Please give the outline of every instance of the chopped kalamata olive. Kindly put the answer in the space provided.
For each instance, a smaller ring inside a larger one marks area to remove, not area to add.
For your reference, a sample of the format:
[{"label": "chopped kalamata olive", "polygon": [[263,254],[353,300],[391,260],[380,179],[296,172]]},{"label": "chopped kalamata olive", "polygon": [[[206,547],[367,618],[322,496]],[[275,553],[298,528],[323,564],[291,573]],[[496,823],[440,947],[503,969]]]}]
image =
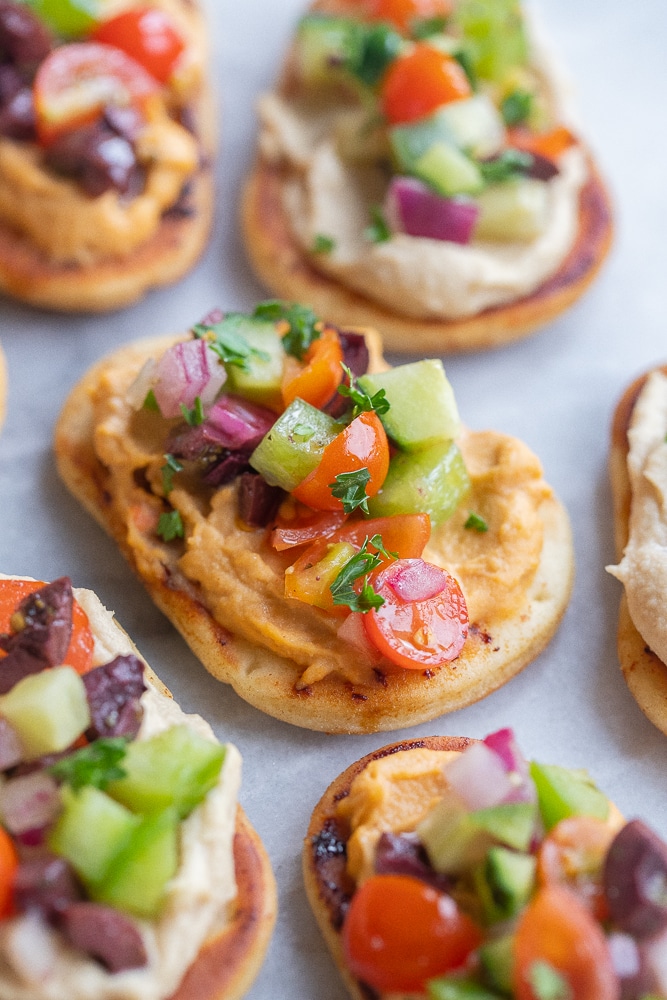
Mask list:
[{"label": "chopped kalamata olive", "polygon": [[0,107],[0,135],[15,139],[26,141],[33,140],[36,134],[35,125],[35,114],[32,90],[27,86],[23,86]]},{"label": "chopped kalamata olive", "polygon": [[451,879],[445,875],[437,873],[429,863],[425,852],[418,838],[414,835],[385,832],[380,835],[376,849],[375,864],[375,870],[377,874],[399,874],[408,875],[418,878],[441,891],[447,891],[451,889]]},{"label": "chopped kalamata olive", "polygon": [[86,901],[73,903],[65,909],[59,924],[64,933],[75,947],[101,962],[112,974],[124,970],[143,967],[147,962],[147,956],[141,935],[135,924],[126,916],[119,911],[104,905]]},{"label": "chopped kalamata olive", "polygon": [[83,898],[83,892],[68,862],[63,858],[48,854],[22,860],[18,867],[13,888],[14,902],[19,912],[38,910],[46,920],[51,920],[63,912],[69,905]]},{"label": "chopped kalamata olive", "polygon": [[606,857],[604,872],[604,887],[612,920],[622,930],[638,938],[652,936],[667,927],[667,845],[640,820],[633,820],[625,825],[613,840]]},{"label": "chopped kalamata olive", "polygon": [[63,577],[29,594],[19,605],[12,618],[12,633],[0,635],[0,647],[9,654],[0,662],[0,693],[6,693],[23,677],[63,663],[69,645],[72,628],[72,590],[70,578]]},{"label": "chopped kalamata olive", "polygon": [[260,474],[248,471],[239,476],[238,493],[238,510],[240,519],[250,527],[266,527],[274,518],[281,502],[285,495],[284,491],[278,487],[269,486]]},{"label": "chopped kalamata olive", "polygon": [[539,154],[532,153],[532,164],[527,170],[525,175],[534,179],[544,181],[548,181],[558,175],[560,171],[555,163],[550,159]]},{"label": "chopped kalamata olive", "polygon": [[142,717],[141,696],[146,687],[144,679],[142,662],[135,656],[131,654],[125,656],[119,656],[109,663],[98,667],[86,673],[83,678],[85,686],[91,715],[91,726],[86,733],[87,739],[92,740],[101,737],[125,736],[132,737],[138,732]]},{"label": "chopped kalamata olive", "polygon": [[231,482],[242,473],[249,470],[249,458],[251,453],[247,451],[230,452],[225,455],[203,475],[202,480],[208,485],[215,487],[219,487]]},{"label": "chopped kalamata olive", "polygon": [[126,139],[131,143],[135,142],[145,125],[145,121],[139,110],[131,105],[124,106],[110,104],[104,110],[103,120],[115,134]]},{"label": "chopped kalamata olive", "polygon": [[6,61],[18,66],[35,66],[46,57],[53,45],[53,38],[44,24],[25,4],[12,2],[8,0],[0,0],[0,61]]},{"label": "chopped kalamata olive", "polygon": [[[369,362],[369,354],[364,335],[352,331],[338,330],[338,334],[343,352],[343,363],[352,373],[356,377],[367,373]],[[336,392],[331,399],[323,409],[335,418],[340,416],[350,407],[349,399],[337,392]],[[344,384],[349,385],[349,379],[346,374],[343,380]]]},{"label": "chopped kalamata olive", "polygon": [[95,198],[111,188],[129,196],[138,193],[143,186],[143,172],[137,162],[133,147],[128,139],[114,132],[107,123],[100,121],[88,126],[65,133],[53,142],[45,152],[44,161],[49,168],[79,182],[86,193]]}]

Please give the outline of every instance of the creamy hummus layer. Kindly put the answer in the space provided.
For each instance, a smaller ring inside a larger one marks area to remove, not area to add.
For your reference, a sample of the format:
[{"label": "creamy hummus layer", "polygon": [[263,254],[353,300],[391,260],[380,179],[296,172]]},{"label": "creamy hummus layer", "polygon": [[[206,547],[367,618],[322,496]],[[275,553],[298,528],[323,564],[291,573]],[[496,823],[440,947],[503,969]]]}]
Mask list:
[{"label": "creamy hummus layer", "polygon": [[[283,204],[293,236],[317,269],[397,313],[419,319],[457,319],[515,300],[533,291],[556,272],[576,240],[578,228],[579,193],[589,175],[585,154],[579,146],[572,147],[558,159],[559,175],[548,182],[544,231],[531,241],[502,243],[474,240],[467,245],[397,234],[387,241],[373,244],[364,236],[372,207],[382,203],[387,184],[386,172],[380,167],[347,163],[339,155],[335,132],[350,112],[349,104],[336,108],[315,100],[302,100],[272,92],[259,101],[260,134],[259,148],[266,161],[284,169]],[[533,40],[534,69],[543,86],[545,98],[557,121],[567,120],[567,92],[561,76],[543,45]],[[319,233],[332,238],[335,246],[330,253],[311,253]]]},{"label": "creamy hummus layer", "polygon": [[[203,803],[181,825],[179,870],[169,884],[160,918],[154,922],[137,920],[149,959],[146,967],[110,975],[98,964],[70,948],[61,936],[31,915],[0,922],[0,1000],[162,1000],[172,994],[208,936],[227,922],[236,892],[232,846],[242,759],[234,746],[228,744],[219,782]],[[131,642],[92,592],[77,589],[74,594],[88,615],[96,637],[94,665],[135,650]],[[208,738],[215,739],[209,725],[199,716],[185,714],[173,700],[150,686],[142,697],[144,716],[139,738],[146,737],[174,725],[186,723]]]},{"label": "creamy hummus layer", "polygon": [[[163,580],[166,565],[173,577],[177,570],[182,574],[181,586],[197,585],[193,591],[220,624],[249,643],[280,658],[298,686],[312,685],[332,673],[356,683],[372,682],[372,664],[336,635],[341,619],[284,595],[284,573],[299,553],[274,551],[267,543],[265,530],[244,530],[237,521],[236,485],[225,486],[212,493],[193,478],[176,477],[168,502],[180,512],[185,529],[185,540],[164,544],[156,533],[157,520],[164,507],[161,498],[165,440],[165,420],[144,410],[135,414],[125,396],[141,365],[108,368],[93,398],[96,454],[109,471],[113,523],[126,525],[127,539],[144,579]],[[540,506],[552,493],[543,478],[540,463],[525,445],[513,438],[491,432],[465,432],[459,441],[472,481],[472,489],[452,518],[434,532],[424,557],[450,570],[461,583],[473,622],[481,626],[515,614],[525,599],[541,557],[543,536]],[[462,527],[471,510],[485,518],[489,530],[481,534]],[[152,484],[153,496],[141,486],[144,477]]]},{"label": "creamy hummus layer", "polygon": [[606,568],[624,584],[630,614],[635,626],[649,647],[663,662],[667,662],[667,377],[660,372],[654,372],[648,378],[633,408],[628,434],[629,449],[627,463],[631,492],[629,538],[619,565]]}]

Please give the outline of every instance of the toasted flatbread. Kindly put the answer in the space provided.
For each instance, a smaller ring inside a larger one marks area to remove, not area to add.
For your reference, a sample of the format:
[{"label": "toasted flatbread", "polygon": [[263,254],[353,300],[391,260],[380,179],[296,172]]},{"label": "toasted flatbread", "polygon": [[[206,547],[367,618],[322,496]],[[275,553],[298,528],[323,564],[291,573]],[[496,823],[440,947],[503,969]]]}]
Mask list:
[{"label": "toasted flatbread", "polygon": [[[649,647],[635,626],[631,617],[626,596],[624,591],[620,604],[617,636],[618,652],[621,668],[628,687],[647,718],[663,732],[667,734],[667,666]],[[614,534],[617,559],[620,560],[628,540],[630,510],[632,499],[632,493],[627,464],[628,446],[628,429],[634,405],[650,372],[646,372],[631,383],[623,393],[616,407],[612,421],[609,464],[614,514]],[[667,365],[659,369],[667,375]]]},{"label": "toasted flatbread", "polygon": [[[267,621],[274,639],[265,641],[243,634],[231,622],[231,600],[221,601],[216,617],[209,595],[179,566],[179,546],[155,543],[154,528],[135,545],[138,538],[118,493],[134,490],[136,483],[115,491],[112,471],[100,458],[95,446],[99,430],[96,408],[118,398],[120,410],[125,392],[146,360],[164,350],[173,340],[159,339],[130,344],[96,364],[70,392],[55,429],[55,451],[59,473],[69,489],[116,542],[160,609],[167,615],[208,670],[254,706],[274,717],[303,727],[331,732],[366,732],[395,729],[440,716],[481,699],[512,678],[541,652],[553,635],[568,604],[575,564],[568,515],[542,478],[535,480],[538,493],[536,531],[541,529],[543,540],[537,565],[518,607],[511,611],[495,609],[482,621],[473,621],[463,649],[455,661],[430,670],[408,670],[394,667],[384,658],[372,670],[367,664],[354,682],[334,671],[313,683],[299,681],[305,669],[277,645],[281,633],[306,614],[308,642],[310,664],[318,657],[311,650],[336,639],[328,614],[283,597],[282,569],[257,608],[249,607],[246,600],[236,602],[250,625],[256,617]],[[483,440],[489,461],[502,464],[503,447],[518,443],[505,435],[469,435],[468,442]],[[250,566],[268,550],[264,528],[250,534],[232,523],[228,531],[240,533],[243,545],[251,545]],[[355,665],[360,656],[350,645],[349,661]],[[149,496],[144,491],[134,497],[139,505]],[[466,438],[460,443],[465,457]]]},{"label": "toasted flatbread", "polygon": [[[234,870],[237,894],[223,927],[216,927],[201,948],[196,959],[186,971],[176,991],[168,1000],[239,1000],[249,988],[260,968],[273,931],[277,909],[276,883],[268,856],[262,843],[241,806],[237,804],[233,846]],[[148,686],[154,688],[163,698],[173,700],[173,695],[143,658],[130,637],[92,591],[75,588],[74,595],[84,608],[94,634],[104,655],[95,654],[103,663],[109,659],[109,649],[116,653],[133,651],[144,664],[144,676]]]},{"label": "toasted flatbread", "polygon": [[[158,228],[149,239],[124,256],[99,258],[84,265],[54,261],[25,235],[7,225],[0,224],[0,292],[37,307],[67,312],[102,312],[130,305],[152,289],[174,283],[193,267],[206,245],[212,225],[214,208],[214,160],[217,142],[217,126],[215,102],[207,80],[202,85],[187,108],[190,125],[199,148],[199,161],[196,171],[187,180],[178,202],[163,214]],[[197,7],[188,0],[180,0],[189,12],[189,16],[198,16]]]}]

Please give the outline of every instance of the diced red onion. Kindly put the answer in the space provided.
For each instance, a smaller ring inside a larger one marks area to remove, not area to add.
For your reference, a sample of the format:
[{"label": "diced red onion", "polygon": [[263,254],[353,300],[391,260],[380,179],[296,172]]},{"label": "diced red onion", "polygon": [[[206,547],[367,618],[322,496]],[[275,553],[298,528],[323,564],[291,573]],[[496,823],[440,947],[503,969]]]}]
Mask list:
[{"label": "diced red onion", "polygon": [[519,747],[514,733],[511,728],[505,728],[486,736],[484,743],[498,755],[510,777],[512,789],[505,800],[507,802],[531,802],[536,800],[536,793],[534,784],[531,778],[528,765]]},{"label": "diced red onion", "polygon": [[363,621],[364,615],[358,612],[351,612],[343,621],[337,630],[337,634],[339,638],[353,646],[366,656],[370,662],[378,662],[381,658],[381,654],[368,638]]},{"label": "diced red onion", "polygon": [[273,425],[276,419],[275,413],[263,407],[234,396],[224,395],[212,405],[206,420],[220,432],[223,446],[231,450],[253,450]]},{"label": "diced red onion", "polygon": [[9,921],[4,932],[4,958],[22,982],[38,985],[47,981],[51,975],[55,964],[56,956],[53,936],[53,932],[36,913],[27,913],[18,919]]},{"label": "diced red onion", "polygon": [[387,577],[387,583],[402,600],[409,602],[428,600],[445,590],[448,584],[449,576],[446,571],[420,558],[402,560],[397,564],[395,572]]},{"label": "diced red onion", "polygon": [[0,771],[4,771],[22,761],[23,757],[23,752],[20,740],[17,732],[7,719],[0,715]]},{"label": "diced red onion", "polygon": [[12,834],[18,835],[41,828],[53,820],[60,810],[61,802],[57,782],[45,771],[35,771],[30,774],[12,778],[5,782],[0,791],[0,807],[4,824]]},{"label": "diced red onion", "polygon": [[438,194],[417,178],[398,176],[391,179],[385,200],[385,215],[392,230],[416,237],[423,237],[465,245],[470,242],[479,211],[478,205],[474,201],[462,197],[446,198]]},{"label": "diced red onion", "polygon": [[226,379],[226,371],[217,356],[203,339],[194,339],[175,344],[166,351],[156,364],[153,388],[154,394],[162,415],[168,418],[181,416],[181,404],[191,408],[198,396],[205,405],[212,402]]},{"label": "diced red onion", "polygon": [[451,788],[461,797],[468,809],[473,810],[492,807],[504,802],[513,789],[511,775],[506,771],[500,758],[485,743],[481,742],[470,746],[446,766],[446,777]]},{"label": "diced red onion", "polygon": [[136,410],[141,409],[147,396],[153,385],[155,377],[156,362],[154,358],[149,358],[143,365],[135,379],[127,391],[126,396],[128,403]]}]

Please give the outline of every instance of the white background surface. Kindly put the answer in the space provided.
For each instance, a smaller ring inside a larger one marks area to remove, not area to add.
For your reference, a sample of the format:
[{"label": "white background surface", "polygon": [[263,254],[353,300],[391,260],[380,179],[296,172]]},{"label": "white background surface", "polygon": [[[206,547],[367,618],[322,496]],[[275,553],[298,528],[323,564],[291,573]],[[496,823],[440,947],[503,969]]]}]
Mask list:
[{"label": "white background surface", "polygon": [[663,835],[667,834],[666,739],[645,720],[626,689],[617,664],[615,638],[619,585],[603,571],[613,557],[611,506],[606,468],[609,424],[615,401],[628,381],[647,367],[667,360],[665,328],[667,209],[667,118],[666,23],[661,0],[538,0],[537,10],[574,82],[582,121],[608,182],[616,207],[617,242],[602,274],[587,296],[565,316],[525,342],[498,351],[444,359],[465,422],[473,428],[493,428],[522,437],[540,456],[549,479],[570,512],[578,567],[573,599],[561,628],[547,651],[506,687],[475,706],[411,730],[363,737],[330,736],[299,730],[260,714],[207,674],[171,626],[154,607],[110,541],[69,495],[57,477],[51,450],[52,426],[69,388],[98,357],[134,337],[184,329],[214,306],[247,310],[266,295],[249,272],[238,235],[236,203],[254,152],[254,98],[271,83],[294,21],[303,8],[300,0],[254,0],[222,6],[208,0],[222,139],[218,173],[219,197],[214,235],[204,259],[189,277],[123,313],[101,317],[57,317],[0,300],[0,335],[8,361],[10,387],[6,425],[0,437],[0,571],[49,579],[69,573],[75,585],[92,587],[123,624],[186,710],[205,713],[221,739],[235,741],[244,755],[243,805],[268,848],[278,881],[280,914],[267,961],[249,995],[253,1000],[284,998],[343,1000],[345,994],[308,910],[300,875],[301,842],[311,810],[331,779],[356,758],[396,738],[436,733],[481,736],[504,725],[513,725],[526,754],[544,761],[586,767],[627,816],[644,815]]}]

